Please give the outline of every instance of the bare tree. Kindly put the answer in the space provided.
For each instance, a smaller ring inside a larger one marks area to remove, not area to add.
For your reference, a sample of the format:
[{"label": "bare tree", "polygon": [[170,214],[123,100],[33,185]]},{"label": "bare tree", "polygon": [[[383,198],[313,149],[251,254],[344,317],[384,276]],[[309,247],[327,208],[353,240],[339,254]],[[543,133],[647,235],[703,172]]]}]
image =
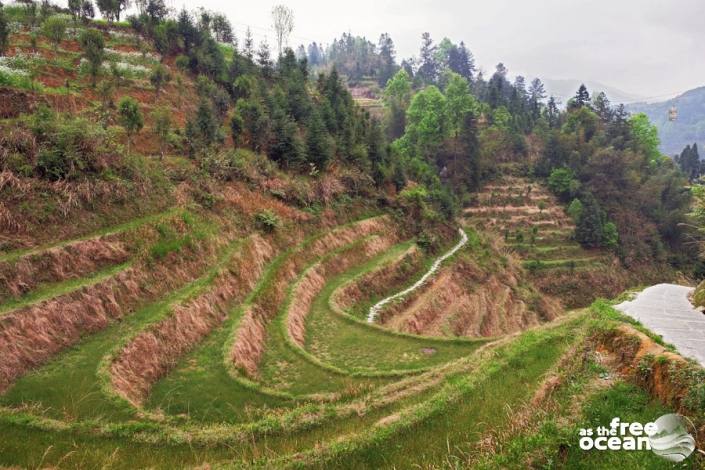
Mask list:
[{"label": "bare tree", "polygon": [[288,39],[294,27],[294,15],[291,9],[283,5],[276,5],[272,11],[272,16],[277,39],[278,50],[280,57],[283,51],[283,47],[288,44]]}]

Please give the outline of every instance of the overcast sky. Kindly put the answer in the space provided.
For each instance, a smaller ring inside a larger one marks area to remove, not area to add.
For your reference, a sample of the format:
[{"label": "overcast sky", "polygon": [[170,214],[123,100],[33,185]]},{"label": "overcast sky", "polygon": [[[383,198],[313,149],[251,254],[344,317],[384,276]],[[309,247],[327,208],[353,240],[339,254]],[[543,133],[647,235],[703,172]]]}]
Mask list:
[{"label": "overcast sky", "polygon": [[[292,46],[315,40],[326,43],[343,32],[364,35],[376,42],[381,32],[388,32],[396,43],[399,59],[417,54],[422,32],[429,31],[436,42],[447,36],[455,42],[464,40],[475,56],[479,66],[490,73],[500,60],[509,68],[510,73],[559,79],[576,79],[601,82],[634,94],[652,98],[670,95],[705,84],[705,0],[445,0],[361,0],[339,1],[301,0],[249,1],[193,0],[186,5],[191,8],[199,5],[226,13],[234,25],[238,36],[242,37],[245,26],[249,24],[258,39],[268,34],[270,45],[274,43],[270,14],[274,4],[283,3],[294,10],[296,27],[290,42]],[[177,9],[184,5],[184,0],[168,0]]]}]

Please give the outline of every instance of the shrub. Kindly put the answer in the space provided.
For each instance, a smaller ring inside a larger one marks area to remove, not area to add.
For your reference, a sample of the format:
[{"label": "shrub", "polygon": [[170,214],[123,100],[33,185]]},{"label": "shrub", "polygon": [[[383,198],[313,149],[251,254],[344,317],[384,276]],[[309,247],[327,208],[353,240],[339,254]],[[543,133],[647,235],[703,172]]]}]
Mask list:
[{"label": "shrub", "polygon": [[125,97],[120,100],[118,107],[119,120],[120,124],[125,130],[128,136],[128,143],[127,152],[129,155],[132,136],[140,131],[144,125],[144,120],[137,101],[130,97]]},{"label": "shrub", "polygon": [[67,26],[65,19],[59,16],[51,16],[42,24],[42,32],[47,39],[53,44],[54,51],[56,52],[60,43],[64,38]]},{"label": "shrub", "polygon": [[572,171],[567,168],[557,168],[552,171],[548,180],[548,185],[551,191],[555,194],[562,200],[568,200],[573,196],[574,196],[579,188],[579,182],[575,179]]},{"label": "shrub", "polygon": [[270,210],[264,210],[259,212],[255,216],[255,221],[259,229],[264,231],[270,233],[276,230],[280,225],[280,221],[279,217]]},{"label": "shrub", "polygon": [[524,265],[527,270],[531,272],[535,272],[542,269],[544,267],[544,263],[542,261],[538,260],[529,260],[531,261],[527,261]]},{"label": "shrub", "polygon": [[37,173],[42,177],[53,180],[64,179],[72,179],[86,173],[98,173],[107,166],[105,158],[114,154],[108,134],[99,126],[85,119],[72,117],[65,115],[57,115],[45,106],[40,106],[36,112],[28,119],[28,124],[37,142]]},{"label": "shrub", "polygon": [[96,80],[104,59],[105,53],[105,46],[103,37],[101,32],[93,29],[86,29],[80,34],[79,41],[83,50],[83,55],[89,65],[89,71],[92,78],[92,86],[96,86]]},{"label": "shrub", "polygon": [[188,57],[184,55],[178,55],[175,60],[175,65],[180,69],[185,71],[189,69],[189,62],[190,62]]},{"label": "shrub", "polygon": [[154,69],[149,78],[150,82],[154,87],[156,96],[158,97],[162,88],[171,80],[171,76],[168,71],[163,65],[159,64]]},{"label": "shrub", "polygon": [[575,198],[570,204],[567,209],[567,212],[575,224],[579,220],[582,214],[583,210],[583,205],[579,199]]},{"label": "shrub", "polygon": [[614,248],[618,246],[619,238],[617,227],[613,222],[606,222],[603,227],[603,246],[610,248]]}]

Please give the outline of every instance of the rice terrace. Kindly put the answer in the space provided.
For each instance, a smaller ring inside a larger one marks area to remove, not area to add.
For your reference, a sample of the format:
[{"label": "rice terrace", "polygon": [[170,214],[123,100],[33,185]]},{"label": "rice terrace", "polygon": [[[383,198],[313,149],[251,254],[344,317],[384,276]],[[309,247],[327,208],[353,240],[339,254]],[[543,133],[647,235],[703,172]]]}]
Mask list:
[{"label": "rice terrace", "polygon": [[[705,193],[697,143],[674,157],[662,153],[658,128],[646,117],[583,85],[563,103],[539,78],[528,80],[499,64],[488,72],[464,41],[435,41],[422,29],[419,54],[406,60],[388,32],[373,41],[349,32],[330,42],[314,42],[306,5],[243,5],[242,17],[223,2],[180,7],[163,0],[67,0],[23,0],[0,6],[0,468],[107,468],[576,469],[705,468],[705,335],[705,263]],[[613,424],[633,434],[654,427],[639,450],[585,448],[586,431]],[[248,11],[263,10],[270,27],[255,27]]]}]

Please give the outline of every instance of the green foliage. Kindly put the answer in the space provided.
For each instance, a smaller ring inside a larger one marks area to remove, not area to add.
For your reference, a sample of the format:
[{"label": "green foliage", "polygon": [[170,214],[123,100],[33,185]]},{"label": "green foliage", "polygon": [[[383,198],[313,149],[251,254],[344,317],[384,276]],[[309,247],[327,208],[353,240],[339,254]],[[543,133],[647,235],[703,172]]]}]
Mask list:
[{"label": "green foliage", "polygon": [[186,123],[186,135],[191,155],[194,156],[196,152],[202,151],[220,139],[219,124],[213,111],[212,105],[206,98],[201,98],[195,116]]},{"label": "green foliage", "polygon": [[308,161],[316,166],[317,170],[323,170],[326,166],[333,156],[333,143],[318,112],[313,112],[310,118],[307,126],[306,151]]},{"label": "green foliage", "polygon": [[447,135],[448,130],[447,119],[447,102],[445,97],[436,86],[430,86],[414,95],[406,115],[407,122],[405,135],[402,139],[402,145],[410,150],[412,155],[425,156],[438,149]]},{"label": "green foliage", "polygon": [[0,6],[0,56],[4,56],[9,46],[9,40],[10,30],[7,18],[5,17],[4,7]]},{"label": "green foliage", "polygon": [[169,109],[165,107],[161,107],[154,110],[152,114],[152,118],[154,123],[153,128],[154,135],[159,139],[160,145],[160,156],[164,157],[164,147],[168,144],[172,126],[171,113]]},{"label": "green foliage", "polygon": [[96,0],[96,3],[103,17],[107,19],[109,22],[120,21],[120,17],[122,12],[128,8],[130,3],[129,0]]},{"label": "green foliage", "polygon": [[7,151],[11,158],[5,161],[5,167],[25,176],[34,175],[51,180],[76,179],[101,172],[107,165],[108,159],[114,152],[112,141],[104,129],[85,119],[66,115],[58,115],[45,106],[39,106],[35,113],[24,120],[31,133],[30,137],[35,143],[30,146],[26,145],[26,138],[20,133],[10,135],[0,143],[0,154]]},{"label": "green foliage", "polygon": [[160,260],[173,253],[178,253],[186,246],[192,245],[193,241],[190,234],[180,235],[171,227],[165,224],[158,224],[156,228],[159,234],[159,240],[150,247],[149,254],[153,259]]},{"label": "green foliage", "polygon": [[561,132],[574,135],[578,143],[582,143],[589,142],[595,135],[598,132],[600,119],[588,106],[582,106],[569,113]]},{"label": "green foliage", "polygon": [[444,90],[447,102],[446,105],[446,113],[450,135],[454,137],[460,133],[469,115],[473,117],[478,115],[480,106],[476,99],[471,93],[468,81],[460,75],[450,71],[447,75],[447,84]]},{"label": "green foliage", "polygon": [[384,91],[384,101],[388,110],[388,128],[389,136],[393,139],[403,136],[406,124],[406,112],[410,102],[412,94],[412,84],[411,79],[405,70],[401,69],[388,81]]},{"label": "green foliage", "polygon": [[144,125],[144,119],[139,107],[138,102],[133,98],[128,96],[121,99],[118,104],[118,119],[120,124],[125,130],[128,136],[128,155],[132,136],[140,131]]},{"label": "green foliage", "polygon": [[288,168],[295,168],[300,165],[305,161],[305,148],[304,143],[300,136],[295,122],[289,116],[279,113],[273,118],[272,129],[272,139],[269,145],[269,150],[268,155],[276,162]]},{"label": "green foliage", "polygon": [[549,189],[563,201],[567,201],[576,194],[579,188],[579,183],[575,178],[573,172],[567,168],[557,168],[552,171],[549,177],[548,182]]},{"label": "green foliage", "polygon": [[582,214],[583,210],[583,206],[581,202],[578,198],[574,198],[571,202],[566,211],[575,224],[579,220]]},{"label": "green foliage", "polygon": [[595,198],[590,196],[585,198],[583,202],[583,209],[575,229],[575,237],[581,245],[590,248],[596,248],[602,246],[605,239],[604,227],[603,226],[604,214]]},{"label": "green foliage", "polygon": [[64,38],[66,32],[67,24],[66,20],[62,17],[57,15],[47,18],[42,25],[42,32],[47,39],[52,43],[55,51],[57,50],[59,45]]},{"label": "green foliage", "polygon": [[619,236],[616,224],[612,222],[608,222],[603,225],[603,238],[602,245],[609,248],[617,248],[619,240]]},{"label": "green foliage", "polygon": [[100,31],[93,29],[84,29],[79,36],[79,42],[82,49],[84,58],[86,59],[89,65],[89,69],[92,80],[92,85],[95,87],[98,74],[100,71],[105,55],[105,46],[103,36]]},{"label": "green foliage", "polygon": [[661,142],[659,138],[657,126],[651,124],[647,115],[643,113],[640,113],[632,116],[629,120],[629,124],[637,146],[643,151],[652,162],[656,162],[663,158],[659,149]]},{"label": "green foliage", "polygon": [[268,134],[269,124],[268,113],[260,101],[254,98],[239,98],[235,107],[235,112],[231,120],[231,128],[233,137],[233,141],[237,144],[243,145],[255,151],[259,151],[263,150],[269,137]]},{"label": "green foliage", "polygon": [[259,212],[255,214],[255,221],[259,229],[269,233],[275,231],[281,224],[279,217],[275,213],[270,210],[265,210]]},{"label": "green foliage", "polygon": [[160,91],[171,79],[171,75],[166,68],[162,64],[158,64],[153,70],[149,77],[150,83],[154,86],[157,97],[159,96]]}]

